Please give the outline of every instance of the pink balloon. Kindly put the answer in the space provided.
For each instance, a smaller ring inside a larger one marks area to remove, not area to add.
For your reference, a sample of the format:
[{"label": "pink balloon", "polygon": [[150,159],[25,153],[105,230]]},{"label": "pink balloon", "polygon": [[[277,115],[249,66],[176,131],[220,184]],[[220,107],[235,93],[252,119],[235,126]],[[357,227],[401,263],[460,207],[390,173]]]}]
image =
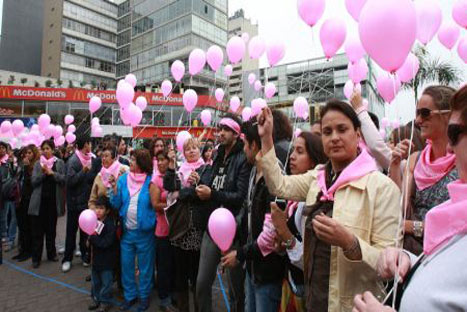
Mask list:
[{"label": "pink balloon", "polygon": [[58,137],[60,138],[54,139],[54,142],[56,146],[60,146],[64,145],[64,144],[66,140],[64,136],[62,135],[63,136]]},{"label": "pink balloon", "polygon": [[442,13],[440,8],[437,2],[432,0],[426,0],[422,1],[414,1],[417,17],[417,38],[421,43],[425,45],[432,40],[434,36],[438,30],[441,24],[442,17]]},{"label": "pink balloon", "polygon": [[189,72],[192,77],[202,71],[206,63],[206,56],[204,51],[200,49],[195,49],[190,53],[189,58]]},{"label": "pink balloon", "polygon": [[252,115],[252,111],[250,107],[244,107],[242,111],[242,118],[244,122],[249,120],[250,119]]},{"label": "pink balloon", "polygon": [[256,79],[254,86],[255,91],[260,91],[262,87],[261,81],[257,80]]},{"label": "pink balloon", "polygon": [[100,123],[100,119],[97,117],[93,117],[95,118],[92,118],[91,124],[92,126],[97,125],[101,124]]},{"label": "pink balloon", "polygon": [[126,108],[121,107],[120,110],[120,117],[124,125],[130,125],[130,119],[129,121],[128,111],[129,111],[128,107]]},{"label": "pink balloon", "polygon": [[237,64],[240,60],[241,61],[244,55],[246,47],[243,39],[237,36],[233,36],[235,37],[230,38],[228,42],[227,43],[226,50],[229,61],[233,64]]},{"label": "pink balloon", "polygon": [[134,104],[130,104],[130,105],[127,110],[129,111],[127,113],[128,119],[132,127],[134,127],[138,126],[141,121],[142,117],[142,111]]},{"label": "pink balloon", "polygon": [[467,36],[463,36],[465,37],[461,38],[458,44],[458,48],[457,49],[459,57],[465,62],[463,63],[467,63]]},{"label": "pink balloon", "polygon": [[89,109],[91,113],[95,113],[101,106],[102,102],[100,98],[96,96],[94,96],[90,99],[89,104]]},{"label": "pink balloon", "polygon": [[[74,142],[76,139],[76,138],[75,134],[68,132],[65,136],[66,142],[70,144]],[[60,136],[55,139],[59,140],[58,139]]]},{"label": "pink balloon", "polygon": [[256,116],[261,112],[264,107],[267,107],[267,104],[265,100],[260,98],[255,98],[257,99],[253,99],[251,103],[251,113],[252,113],[250,117],[252,117]]},{"label": "pink balloon", "polygon": [[121,87],[122,84],[126,83],[125,79],[122,79],[118,81],[117,85],[117,89]]},{"label": "pink balloon", "polygon": [[359,33],[362,44],[368,54],[380,67],[389,72],[393,72],[402,66],[406,59],[415,41],[417,30],[417,24],[415,8],[412,0],[393,0],[389,1],[373,0],[368,0],[361,12],[359,20]]},{"label": "pink balloon", "polygon": [[394,129],[396,129],[400,127],[400,121],[396,119],[392,121],[391,122],[391,127]]},{"label": "pink balloon", "polygon": [[76,127],[73,125],[69,125],[67,131],[68,132],[74,133],[76,131]]},{"label": "pink balloon", "polygon": [[195,107],[197,103],[198,99],[197,93],[192,89],[189,89],[185,91],[183,95],[183,103],[186,110],[186,111],[191,113]]},{"label": "pink balloon", "polygon": [[285,54],[285,45],[281,42],[271,42],[267,47],[267,56],[268,62],[271,67],[275,66],[277,63],[281,61]]},{"label": "pink balloon", "polygon": [[239,97],[237,96],[233,96],[230,100],[230,109],[235,113],[238,109],[240,106],[240,102],[241,104]]},{"label": "pink balloon", "polygon": [[74,116],[70,115],[66,115],[64,118],[64,121],[66,125],[72,124],[74,121]]},{"label": "pink balloon", "polygon": [[16,119],[12,124],[12,130],[14,135],[17,136],[24,130],[24,124],[22,120],[18,119]]},{"label": "pink balloon", "polygon": [[345,23],[341,20],[337,18],[330,18],[323,23],[320,30],[320,39],[323,50],[326,57],[328,59],[332,58],[344,43],[346,35],[346,28]]},{"label": "pink balloon", "polygon": [[206,54],[207,62],[212,70],[215,72],[219,69],[222,64],[224,56],[222,49],[218,46],[217,45],[213,45],[208,49]]},{"label": "pink balloon", "polygon": [[55,131],[54,129],[53,137],[56,138],[60,137],[63,133],[63,129],[60,125],[56,125],[58,126],[55,126]]},{"label": "pink balloon", "polygon": [[248,46],[249,54],[251,59],[257,59],[261,57],[264,53],[266,49],[266,46],[264,41],[261,37],[257,36],[254,37],[250,39]]},{"label": "pink balloon", "polygon": [[353,80],[348,80],[345,84],[343,90],[345,97],[350,100],[351,97],[354,91],[361,93],[361,86],[358,82],[358,84],[355,84],[351,81]]},{"label": "pink balloon", "polygon": [[37,124],[33,124],[35,125],[32,125],[30,131],[34,131],[38,132],[39,130],[39,126]]},{"label": "pink balloon", "polygon": [[391,103],[393,101],[397,94],[401,86],[401,83],[397,76],[388,74],[389,73],[381,73],[377,78],[376,85],[377,83],[377,89],[379,93],[382,97],[387,103]]},{"label": "pink balloon", "polygon": [[441,26],[438,32],[438,39],[446,48],[450,50],[454,47],[457,42],[460,35],[460,28],[455,24],[451,21],[445,21]]},{"label": "pink balloon", "polygon": [[308,104],[307,100],[303,97],[298,97],[294,100],[293,107],[296,117],[304,119],[306,119],[305,115],[308,113]]},{"label": "pink balloon", "polygon": [[249,38],[250,38],[248,33],[247,32],[243,32],[245,33],[242,33],[241,37],[246,44],[249,40]]},{"label": "pink balloon", "polygon": [[256,75],[254,73],[250,73],[248,76],[248,81],[250,85],[253,85],[254,84],[256,79]]},{"label": "pink balloon", "polygon": [[354,20],[358,22],[361,11],[365,4],[367,0],[345,0],[345,5],[347,10]]},{"label": "pink balloon", "polygon": [[86,234],[91,235],[95,232],[97,225],[97,218],[96,214],[93,210],[89,209],[87,209],[82,212],[81,213],[79,217],[79,226],[83,232],[88,233]]},{"label": "pink balloon", "polygon": [[295,138],[299,137],[299,136],[302,132],[302,130],[300,129],[296,129],[294,133]]},{"label": "pink balloon", "polygon": [[125,81],[120,84],[120,87],[117,88],[116,93],[116,98],[120,107],[124,107],[124,108],[128,107],[133,100],[135,95],[134,87],[127,82]]},{"label": "pink balloon", "polygon": [[103,137],[103,128],[101,126],[97,126],[93,129],[92,134],[92,136],[95,137]]},{"label": "pink balloon", "polygon": [[458,0],[454,3],[452,11],[452,16],[455,22],[460,26],[465,29],[467,29],[467,0]]},{"label": "pink balloon", "polygon": [[229,250],[232,244],[236,231],[236,222],[234,217],[231,212],[227,209],[223,208],[218,208],[212,212],[209,218],[208,225],[209,233],[213,240],[222,252]]},{"label": "pink balloon", "polygon": [[172,90],[172,83],[168,80],[164,80],[161,85],[161,88],[163,96],[166,97],[169,95]]},{"label": "pink balloon", "polygon": [[382,138],[385,139],[386,139],[386,130],[384,129],[380,129],[379,132]]},{"label": "pink balloon", "polygon": [[126,75],[125,80],[126,82],[130,84],[133,88],[136,87],[137,80],[135,75],[130,73],[131,74]]},{"label": "pink balloon", "polygon": [[12,127],[12,125],[10,121],[6,120],[2,122],[0,126],[0,129],[2,133],[6,133],[10,131]]},{"label": "pink balloon", "polygon": [[186,140],[190,138],[191,138],[191,134],[187,131],[181,131],[177,134],[176,141],[176,145],[179,152],[183,152],[183,146]]},{"label": "pink balloon", "polygon": [[140,96],[136,99],[135,103],[138,108],[142,111],[144,111],[146,109],[147,105],[147,100],[144,96]]},{"label": "pink balloon", "polygon": [[185,72],[185,65],[179,60],[177,60],[173,62],[171,66],[171,71],[172,75],[176,82],[181,82]]},{"label": "pink balloon", "polygon": [[268,82],[265,86],[264,90],[266,98],[268,99],[272,98],[275,94],[277,90],[276,89],[276,85],[275,87],[274,83]]},{"label": "pink balloon", "polygon": [[212,116],[211,115],[211,111],[206,109],[202,111],[200,115],[200,118],[204,125],[207,126],[211,123]]},{"label": "pink balloon", "polygon": [[232,65],[229,64],[225,66],[224,69],[224,74],[228,77],[230,77],[231,76],[233,72],[233,68]]},{"label": "pink balloon", "polygon": [[41,114],[38,119],[38,124],[40,129],[45,129],[51,123],[51,119],[49,115],[47,114]]},{"label": "pink balloon", "polygon": [[368,66],[365,60],[366,59],[361,58],[358,62],[354,63],[349,63],[348,66],[348,75],[354,84],[359,84],[362,80],[366,79],[368,72]]},{"label": "pink balloon", "polygon": [[396,72],[397,76],[401,82],[408,82],[412,80],[416,75],[419,69],[419,65],[420,65],[418,58],[412,53],[410,53],[401,68],[399,68]]},{"label": "pink balloon", "polygon": [[215,91],[215,97],[217,101],[218,102],[222,102],[225,94],[224,93],[223,89],[219,88],[218,87]]},{"label": "pink balloon", "polygon": [[358,61],[365,55],[365,51],[361,43],[358,33],[351,32],[347,37],[344,47],[345,52],[348,58],[351,63],[354,63]]},{"label": "pink balloon", "polygon": [[387,117],[383,117],[381,121],[382,128],[385,128],[389,126],[390,125],[390,121]]},{"label": "pink balloon", "polygon": [[310,26],[314,26],[324,13],[325,5],[325,0],[298,0],[297,3],[298,14],[303,21]]},{"label": "pink balloon", "polygon": [[46,139],[50,139],[53,135],[54,137],[55,130],[55,126],[52,124],[51,124],[46,128],[46,132],[45,130],[44,135]]}]

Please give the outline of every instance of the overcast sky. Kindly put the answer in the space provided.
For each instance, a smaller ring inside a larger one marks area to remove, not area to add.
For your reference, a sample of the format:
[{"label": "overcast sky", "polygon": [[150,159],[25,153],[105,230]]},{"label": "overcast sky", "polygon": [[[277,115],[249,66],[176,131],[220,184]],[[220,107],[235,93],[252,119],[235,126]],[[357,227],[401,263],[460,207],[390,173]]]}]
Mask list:
[{"label": "overcast sky", "polygon": [[[319,31],[321,24],[326,18],[334,16],[345,19],[348,32],[357,32],[357,25],[345,9],[344,0],[327,0],[325,13],[318,24],[312,28],[308,26],[299,18],[296,7],[296,0],[229,0],[229,12],[231,16],[237,9],[244,8],[246,17],[259,24],[259,34],[267,41],[275,39],[283,40],[287,48],[285,57],[281,63],[288,63],[323,56],[319,38]],[[414,116],[413,92],[401,91],[391,105],[386,107],[386,113],[391,119],[399,118],[404,122],[411,120]],[[440,44],[436,37],[426,46],[431,54],[453,63],[462,71],[464,79],[467,83],[467,65],[458,57],[455,47],[451,53]],[[453,0],[440,0],[444,20],[451,17],[451,11]],[[267,66],[264,57],[261,61],[261,66]],[[467,32],[463,29],[461,35],[467,36]]]}]

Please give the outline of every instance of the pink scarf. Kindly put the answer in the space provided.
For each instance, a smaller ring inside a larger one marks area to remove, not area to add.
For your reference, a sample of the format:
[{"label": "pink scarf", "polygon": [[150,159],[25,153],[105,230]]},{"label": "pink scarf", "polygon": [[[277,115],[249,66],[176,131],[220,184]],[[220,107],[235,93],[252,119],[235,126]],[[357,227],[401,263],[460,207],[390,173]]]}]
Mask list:
[{"label": "pink scarf", "polygon": [[431,157],[432,145],[430,141],[421,153],[419,160],[415,167],[414,174],[416,185],[419,190],[423,190],[435,184],[440,180],[447,174],[455,167],[456,157],[454,153],[448,153],[444,156],[437,159],[433,162],[431,162],[430,155]]},{"label": "pink scarf", "polygon": [[109,180],[110,176],[114,176],[115,179],[117,179],[120,172],[121,165],[116,159],[109,168],[105,168],[103,165],[100,171],[101,180],[106,188],[112,187]]},{"label": "pink scarf", "polygon": [[158,166],[158,162],[156,157],[154,157],[153,160],[153,177],[159,174]]},{"label": "pink scarf", "polygon": [[139,192],[143,185],[146,179],[147,175],[148,174],[142,173],[136,173],[130,172],[128,175],[127,180],[128,188],[130,196],[130,197],[134,196],[137,192]]},{"label": "pink scarf", "polygon": [[6,164],[9,158],[8,154],[6,154],[0,159],[0,163],[2,164]]},{"label": "pink scarf", "polygon": [[454,236],[463,233],[467,233],[467,183],[462,183],[459,179],[447,185],[447,188],[451,199],[435,207],[428,212],[425,218],[425,224],[424,241],[423,245],[425,254],[428,255],[432,254],[438,247],[449,240]]},{"label": "pink scarf", "polygon": [[90,153],[84,154],[80,152],[82,151],[76,150],[76,152],[75,152],[81,163],[83,167],[87,167],[91,166],[91,160],[92,154]]},{"label": "pink scarf", "polygon": [[325,169],[320,170],[318,174],[318,184],[323,194],[320,201],[334,201],[334,195],[337,190],[342,186],[358,179],[374,171],[379,170],[375,161],[369,154],[366,149],[362,149],[360,154],[358,155],[356,159],[351,162],[341,173],[337,179],[332,186],[328,190],[326,186],[325,175]]},{"label": "pink scarf", "polygon": [[265,219],[263,225],[263,229],[257,239],[257,244],[261,252],[264,257],[268,255],[274,251],[274,246],[276,235],[277,235],[274,226],[272,222],[271,215],[272,214],[269,213],[265,214]]},{"label": "pink scarf", "polygon": [[195,162],[190,163],[187,161],[183,162],[178,171],[181,176],[182,180],[182,185],[186,187],[187,186],[189,186],[188,179],[191,173],[191,172],[196,170],[203,165],[204,165],[204,161],[201,157]]},{"label": "pink scarf", "polygon": [[52,169],[55,162],[56,162],[57,158],[53,156],[51,158],[47,159],[45,156],[41,155],[40,160],[40,162],[41,166],[45,166],[50,169]]}]

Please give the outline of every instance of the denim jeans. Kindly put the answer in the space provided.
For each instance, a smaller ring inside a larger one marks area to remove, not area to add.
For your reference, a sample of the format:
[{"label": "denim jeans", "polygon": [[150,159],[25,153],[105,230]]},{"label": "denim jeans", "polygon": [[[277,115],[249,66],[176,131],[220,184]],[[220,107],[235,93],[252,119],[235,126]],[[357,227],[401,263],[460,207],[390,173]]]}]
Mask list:
[{"label": "denim jeans", "polygon": [[245,280],[245,312],[262,312],[277,311],[279,307],[281,302],[282,290],[282,284],[281,282],[266,284],[256,285],[247,272]]},{"label": "denim jeans", "polygon": [[16,211],[15,202],[11,201],[5,201],[3,209],[0,212],[0,232],[2,238],[8,238],[8,243],[12,243],[15,241],[17,229]]},{"label": "denim jeans", "polygon": [[110,304],[112,301],[112,296],[113,274],[113,270],[103,270],[92,268],[91,275],[92,284],[92,288],[91,295],[95,302],[99,303],[103,303]]}]

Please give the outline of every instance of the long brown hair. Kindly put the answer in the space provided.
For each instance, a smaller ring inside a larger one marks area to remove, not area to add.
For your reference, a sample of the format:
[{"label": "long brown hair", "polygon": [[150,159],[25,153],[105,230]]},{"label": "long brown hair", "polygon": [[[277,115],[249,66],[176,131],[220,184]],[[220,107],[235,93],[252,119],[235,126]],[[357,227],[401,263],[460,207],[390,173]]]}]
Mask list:
[{"label": "long brown hair", "polygon": [[40,153],[37,147],[33,144],[30,144],[25,147],[24,147],[22,151],[21,157],[23,160],[25,156],[27,151],[30,150],[33,154],[34,156],[32,160],[26,168],[29,174],[33,174],[32,173],[35,163],[39,160],[40,156]]}]

